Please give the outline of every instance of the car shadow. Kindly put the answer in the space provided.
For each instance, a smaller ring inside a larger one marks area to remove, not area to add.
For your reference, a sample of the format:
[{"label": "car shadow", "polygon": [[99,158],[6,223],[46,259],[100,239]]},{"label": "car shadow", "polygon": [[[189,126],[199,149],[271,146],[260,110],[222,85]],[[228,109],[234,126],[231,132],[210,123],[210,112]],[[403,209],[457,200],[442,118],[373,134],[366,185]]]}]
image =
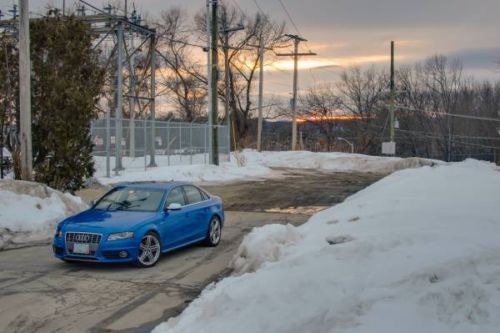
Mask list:
[{"label": "car shadow", "polygon": [[74,272],[84,270],[90,271],[111,272],[129,271],[131,269],[154,269],[164,264],[168,264],[168,260],[175,260],[184,256],[190,255],[199,249],[211,249],[210,247],[206,247],[201,242],[177,249],[162,253],[159,262],[155,266],[148,268],[142,268],[137,266],[133,263],[128,262],[124,263],[106,263],[87,261],[70,260],[59,263],[62,265],[66,265],[65,268],[69,268],[69,272]]}]

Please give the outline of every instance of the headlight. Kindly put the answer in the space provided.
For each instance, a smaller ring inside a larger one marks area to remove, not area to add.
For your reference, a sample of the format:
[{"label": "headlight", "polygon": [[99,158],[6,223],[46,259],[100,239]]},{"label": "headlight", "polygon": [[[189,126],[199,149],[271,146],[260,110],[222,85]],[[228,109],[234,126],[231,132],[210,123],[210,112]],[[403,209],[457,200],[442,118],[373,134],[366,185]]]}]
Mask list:
[{"label": "headlight", "polygon": [[59,223],[57,226],[55,235],[57,236],[55,237],[62,237],[62,233],[63,234],[61,229],[62,225],[62,223]]},{"label": "headlight", "polygon": [[108,241],[118,240],[129,239],[127,238],[132,238],[134,237],[134,233],[132,232],[122,232],[118,233],[114,233],[109,235],[108,237]]}]

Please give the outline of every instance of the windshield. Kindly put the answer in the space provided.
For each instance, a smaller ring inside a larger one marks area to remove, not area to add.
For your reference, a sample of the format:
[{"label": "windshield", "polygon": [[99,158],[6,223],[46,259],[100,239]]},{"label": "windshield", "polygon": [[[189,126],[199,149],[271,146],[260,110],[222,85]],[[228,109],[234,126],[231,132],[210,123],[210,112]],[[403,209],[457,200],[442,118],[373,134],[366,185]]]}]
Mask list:
[{"label": "windshield", "polygon": [[98,201],[94,208],[94,209],[109,210],[119,210],[138,211],[153,212],[159,209],[163,195],[163,190],[146,189],[124,188],[118,188],[107,194]]}]

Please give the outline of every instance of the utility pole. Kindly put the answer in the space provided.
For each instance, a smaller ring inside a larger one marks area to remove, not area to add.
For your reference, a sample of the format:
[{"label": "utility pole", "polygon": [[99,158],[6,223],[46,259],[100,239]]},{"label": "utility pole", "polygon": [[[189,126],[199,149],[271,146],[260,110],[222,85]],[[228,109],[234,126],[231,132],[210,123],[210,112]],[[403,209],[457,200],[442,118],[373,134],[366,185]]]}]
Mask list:
[{"label": "utility pole", "polygon": [[395,155],[396,151],[395,134],[394,135],[395,127],[395,118],[394,114],[395,110],[395,96],[394,67],[394,41],[391,41],[391,49],[390,72],[390,94],[389,99],[390,97],[389,106],[389,134],[390,138],[389,142],[382,142],[382,146],[381,148],[382,154],[387,155]]},{"label": "utility pole", "polygon": [[262,150],[262,137],[263,115],[263,90],[264,68],[264,44],[263,39],[261,34],[259,41],[259,86],[258,109],[258,122],[257,145],[257,149],[260,153]]},{"label": "utility pole", "polygon": [[395,118],[394,114],[395,110],[395,82],[394,77],[395,73],[394,66],[394,41],[391,41],[391,55],[390,78],[390,142],[394,142],[395,132],[394,134],[395,128]]},{"label": "utility pole", "polygon": [[227,130],[228,146],[228,150],[230,153],[231,137],[231,126],[232,124],[231,119],[231,115],[229,103],[229,99],[231,95],[230,90],[230,65],[228,52],[229,48],[229,33],[236,31],[242,30],[245,28],[241,23],[234,27],[227,27],[227,18],[226,11],[224,8],[223,17],[223,25],[224,43],[223,47],[225,66],[224,64],[225,80],[225,107]]},{"label": "utility pole", "polygon": [[31,87],[30,76],[31,72],[30,49],[29,18],[29,0],[19,0],[20,10],[19,33],[19,88],[20,110],[20,133],[21,179],[30,181],[32,178],[32,144],[31,121]]},{"label": "utility pole", "polygon": [[218,129],[216,125],[218,117],[217,81],[218,81],[218,28],[218,0],[209,0],[211,5],[211,16],[210,47],[210,75],[209,79],[210,83],[210,93],[209,97],[210,99],[209,103],[211,106],[209,121],[211,130],[210,139],[211,137],[211,147],[210,164],[219,165],[218,146]]},{"label": "utility pole", "polygon": [[302,41],[306,42],[307,40],[297,35],[286,34],[286,36],[294,40],[294,53],[279,53],[275,55],[280,56],[294,56],[294,66],[293,87],[292,110],[292,136],[291,149],[296,151],[297,133],[296,109],[297,105],[297,96],[298,74],[298,56],[314,56],[318,54],[312,52],[300,53],[298,52],[299,44]]},{"label": "utility pole", "polygon": [[[212,121],[212,106],[211,102],[212,98],[212,91],[211,87],[212,83],[210,79],[211,71],[211,51],[210,53],[211,45],[211,8],[210,3],[211,5],[211,0],[206,0],[206,22],[207,44],[206,50],[207,54],[207,80],[208,116],[207,114],[208,122],[208,128],[211,129]],[[209,164],[212,160],[212,148],[211,131],[207,133],[208,141],[206,136],[205,138],[208,142],[208,150]],[[207,148],[207,145],[204,146]]]},{"label": "utility pole", "polygon": [[13,4],[13,5],[12,9],[9,9],[8,12],[12,14],[12,19],[15,20],[17,19],[18,15],[18,8],[16,4]]},{"label": "utility pole", "polygon": [[117,37],[117,57],[116,68],[115,111],[115,175],[119,175],[119,171],[123,170],[122,161],[122,139],[123,135],[122,118],[122,99],[123,95],[122,91],[123,59],[123,47],[124,30],[123,23],[120,22],[117,27],[116,33]]},{"label": "utility pole", "polygon": [[[135,158],[135,105],[136,99],[132,97],[135,93],[135,54],[131,54],[129,61],[129,110],[130,115],[129,126],[129,155],[131,158]],[[131,42],[131,46],[133,50],[135,47],[135,37],[133,33],[130,34]],[[135,12],[132,17],[135,23]]]},{"label": "utility pole", "polygon": [[156,139],[155,106],[156,84],[155,74],[156,70],[156,39],[155,35],[151,35],[151,67],[150,86],[151,84],[150,93],[150,101],[151,123],[151,142],[150,147],[151,145],[150,160],[149,167],[156,167],[157,165],[155,161]]}]

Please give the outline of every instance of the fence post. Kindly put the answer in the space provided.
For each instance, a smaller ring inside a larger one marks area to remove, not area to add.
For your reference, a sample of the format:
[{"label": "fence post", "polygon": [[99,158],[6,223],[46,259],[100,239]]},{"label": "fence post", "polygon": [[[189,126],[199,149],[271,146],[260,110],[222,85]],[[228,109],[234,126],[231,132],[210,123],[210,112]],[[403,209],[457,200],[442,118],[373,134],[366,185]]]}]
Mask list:
[{"label": "fence post", "polygon": [[110,144],[111,138],[111,115],[110,117],[111,110],[108,110],[107,114],[106,115],[106,141],[105,145],[106,153],[106,177],[110,178],[111,177],[110,170],[110,148],[111,142]]},{"label": "fence post", "polygon": [[144,164],[145,172],[147,169],[147,132],[146,128],[147,124],[147,120],[145,119],[142,120],[143,127],[143,131],[144,139],[143,137],[144,143],[143,151],[144,159]]},{"label": "fence post", "polygon": [[207,155],[206,157],[207,149],[207,126],[206,123],[203,127],[204,131],[203,130],[204,134],[203,136],[204,138],[204,154],[203,152],[204,158],[204,164],[206,164],[206,159]]},{"label": "fence post", "polygon": [[170,166],[170,133],[170,118],[167,123],[167,158],[168,166]]},{"label": "fence post", "polygon": [[182,162],[182,123],[179,123],[179,152],[180,162]]},{"label": "fence post", "polygon": [[226,132],[227,134],[226,140],[227,140],[228,157],[228,162],[231,162],[231,150],[230,148],[231,144],[230,140],[231,136],[230,135],[231,126],[229,123],[228,128],[230,129]]},{"label": "fence post", "polygon": [[190,163],[192,166],[193,162],[193,151],[192,136],[193,122],[191,122],[190,125]]}]

